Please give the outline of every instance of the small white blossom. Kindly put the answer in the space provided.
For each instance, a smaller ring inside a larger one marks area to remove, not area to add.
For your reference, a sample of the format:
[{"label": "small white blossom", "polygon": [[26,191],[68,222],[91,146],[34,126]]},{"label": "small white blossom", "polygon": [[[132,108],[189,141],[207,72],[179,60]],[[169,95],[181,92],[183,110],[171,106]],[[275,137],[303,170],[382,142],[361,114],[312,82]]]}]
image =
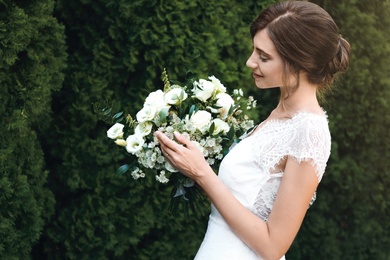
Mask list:
[{"label": "small white blossom", "polygon": [[165,171],[161,171],[160,174],[161,175],[156,175],[156,180],[160,182],[161,183],[168,183],[169,179],[165,176]]},{"label": "small white blossom", "polygon": [[137,167],[131,174],[134,179],[137,180],[139,178],[144,178],[145,176],[144,172]]}]

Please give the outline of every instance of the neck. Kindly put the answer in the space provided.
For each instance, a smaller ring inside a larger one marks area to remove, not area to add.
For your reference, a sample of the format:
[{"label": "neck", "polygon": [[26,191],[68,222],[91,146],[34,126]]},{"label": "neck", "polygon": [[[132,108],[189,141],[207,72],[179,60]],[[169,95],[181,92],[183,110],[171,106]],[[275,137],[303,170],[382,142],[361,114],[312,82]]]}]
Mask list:
[{"label": "neck", "polygon": [[310,84],[305,80],[301,78],[298,88],[293,91],[293,92],[288,94],[285,89],[281,88],[281,97],[278,104],[274,111],[276,113],[283,117],[290,117],[299,111],[305,111],[315,113],[321,113],[322,111],[317,99],[317,88],[314,84]]}]

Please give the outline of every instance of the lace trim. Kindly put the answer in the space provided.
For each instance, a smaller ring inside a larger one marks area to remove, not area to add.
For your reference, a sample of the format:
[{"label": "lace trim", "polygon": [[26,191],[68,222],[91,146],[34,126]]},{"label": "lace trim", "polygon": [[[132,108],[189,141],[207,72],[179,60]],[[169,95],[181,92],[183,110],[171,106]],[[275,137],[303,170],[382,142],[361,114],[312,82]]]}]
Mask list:
[{"label": "lace trim", "polygon": [[[253,142],[252,151],[255,156],[255,163],[262,171],[270,173],[270,177],[266,184],[260,189],[255,200],[252,211],[266,222],[273,206],[283,173],[271,173],[279,162],[289,156],[299,162],[306,161],[310,161],[315,168],[318,179],[320,181],[325,170],[327,161],[329,157],[331,140],[328,127],[327,116],[323,116],[302,112],[287,120],[271,120],[261,125],[261,128],[252,133]],[[316,193],[314,193],[310,203],[309,207],[313,204],[316,198]]]},{"label": "lace trim", "polygon": [[330,154],[330,135],[328,127],[327,117],[319,115],[302,112],[297,114],[293,118],[286,120],[271,120],[263,124],[259,130],[252,133],[253,143],[253,152],[256,157],[255,162],[257,166],[266,171],[270,172],[274,171],[277,164],[287,156],[290,156],[299,162],[306,161],[311,161],[316,170],[318,181],[320,181],[325,170],[327,161]]}]

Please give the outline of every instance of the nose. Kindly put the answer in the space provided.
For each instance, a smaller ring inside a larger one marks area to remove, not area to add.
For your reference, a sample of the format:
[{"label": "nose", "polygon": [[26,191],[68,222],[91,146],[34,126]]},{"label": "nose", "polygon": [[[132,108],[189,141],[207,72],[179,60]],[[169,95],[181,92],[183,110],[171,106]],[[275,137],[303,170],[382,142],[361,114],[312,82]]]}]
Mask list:
[{"label": "nose", "polygon": [[253,61],[253,52],[252,54],[248,59],[246,62],[246,66],[252,69],[258,68],[257,67],[257,63]]}]

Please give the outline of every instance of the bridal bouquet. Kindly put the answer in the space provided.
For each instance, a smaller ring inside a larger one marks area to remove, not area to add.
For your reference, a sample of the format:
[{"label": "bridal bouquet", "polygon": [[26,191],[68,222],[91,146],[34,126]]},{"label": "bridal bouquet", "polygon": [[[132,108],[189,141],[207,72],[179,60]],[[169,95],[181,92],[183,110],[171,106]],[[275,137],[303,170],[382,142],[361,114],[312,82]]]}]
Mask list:
[{"label": "bridal bouquet", "polygon": [[231,146],[246,132],[253,127],[253,121],[248,118],[247,111],[256,106],[256,101],[251,97],[245,98],[241,89],[235,89],[231,96],[227,92],[225,87],[216,77],[211,76],[206,79],[192,80],[186,85],[171,84],[164,69],[163,76],[164,89],[151,92],[146,98],[142,109],[137,113],[134,119],[131,115],[123,115],[123,111],[113,116],[117,122],[107,131],[107,136],[114,140],[116,144],[125,148],[126,152],[136,157],[135,164],[131,166],[126,164],[117,169],[119,174],[129,171],[134,179],[145,178],[152,172],[156,181],[173,185],[172,199],[180,198],[190,202],[192,210],[194,201],[199,193],[196,184],[190,179],[181,174],[169,164],[161,152],[158,141],[154,135],[154,131],[161,131],[173,140],[175,130],[187,136],[201,151],[209,164],[217,171],[217,167]]}]

